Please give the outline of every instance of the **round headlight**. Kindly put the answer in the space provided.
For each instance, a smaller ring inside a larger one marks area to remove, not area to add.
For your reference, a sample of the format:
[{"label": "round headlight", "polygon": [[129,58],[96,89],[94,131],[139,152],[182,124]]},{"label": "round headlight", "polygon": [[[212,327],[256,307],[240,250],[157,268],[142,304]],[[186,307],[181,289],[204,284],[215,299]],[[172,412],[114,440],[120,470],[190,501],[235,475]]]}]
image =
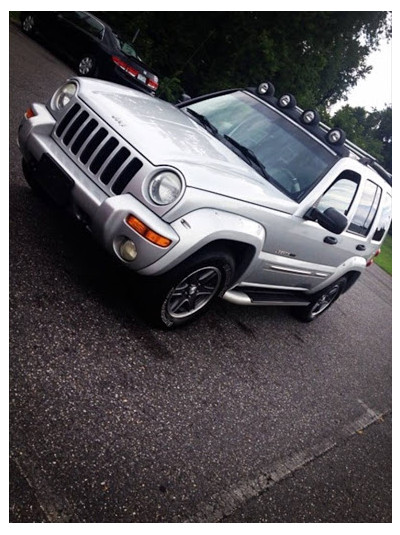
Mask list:
[{"label": "round headlight", "polygon": [[57,90],[54,101],[56,108],[60,110],[66,107],[77,91],[77,87],[75,83],[69,82]]},{"label": "round headlight", "polygon": [[182,182],[178,175],[170,171],[164,171],[154,177],[149,184],[149,194],[151,198],[156,204],[163,205],[171,204],[180,196],[182,189]]}]

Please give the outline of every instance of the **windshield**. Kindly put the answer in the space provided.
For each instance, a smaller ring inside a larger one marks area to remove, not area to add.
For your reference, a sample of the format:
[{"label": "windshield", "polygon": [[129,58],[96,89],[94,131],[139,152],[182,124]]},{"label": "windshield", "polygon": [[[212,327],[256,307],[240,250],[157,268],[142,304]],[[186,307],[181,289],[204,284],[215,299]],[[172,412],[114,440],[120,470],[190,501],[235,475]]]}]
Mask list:
[{"label": "windshield", "polygon": [[206,117],[211,124],[218,129],[219,134],[229,142],[229,138],[238,144],[251,150],[265,169],[271,182],[294,200],[300,199],[323,176],[336,160],[336,156],[326,148],[284,117],[270,107],[247,94],[240,92],[235,92],[210,98],[187,106],[189,108]]}]

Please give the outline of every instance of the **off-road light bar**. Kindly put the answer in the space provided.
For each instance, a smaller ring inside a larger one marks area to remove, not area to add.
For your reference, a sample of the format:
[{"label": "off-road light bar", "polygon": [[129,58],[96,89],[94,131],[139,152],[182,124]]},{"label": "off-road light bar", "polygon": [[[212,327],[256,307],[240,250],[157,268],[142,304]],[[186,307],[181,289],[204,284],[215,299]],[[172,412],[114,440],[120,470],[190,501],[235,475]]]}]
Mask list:
[{"label": "off-road light bar", "polygon": [[273,96],[275,89],[272,83],[270,82],[263,82],[258,86],[257,91],[260,95],[264,95]]},{"label": "off-road light bar", "polygon": [[314,125],[318,123],[319,121],[319,114],[314,110],[309,109],[304,111],[301,116],[301,120],[303,124],[310,125]]},{"label": "off-road light bar", "polygon": [[344,143],[346,137],[344,131],[339,128],[334,128],[329,131],[326,136],[328,142],[335,145],[340,145]]},{"label": "off-road light bar", "polygon": [[289,93],[283,95],[279,98],[278,103],[279,107],[288,109],[290,108],[294,108],[296,105],[296,100],[294,96]]}]

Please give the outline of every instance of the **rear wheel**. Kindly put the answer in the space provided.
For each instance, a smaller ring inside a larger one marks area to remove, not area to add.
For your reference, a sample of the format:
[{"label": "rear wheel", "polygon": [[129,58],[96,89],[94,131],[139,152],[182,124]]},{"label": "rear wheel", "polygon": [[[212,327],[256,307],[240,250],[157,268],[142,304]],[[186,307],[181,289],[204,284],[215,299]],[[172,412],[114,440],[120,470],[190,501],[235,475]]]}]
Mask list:
[{"label": "rear wheel", "polygon": [[347,280],[344,276],[337,281],[325,289],[314,296],[310,304],[305,307],[295,307],[292,309],[295,316],[303,322],[310,322],[312,321],[326,311],[339,297],[346,287]]},{"label": "rear wheel", "polygon": [[153,322],[164,328],[171,329],[193,321],[208,310],[214,300],[225,292],[228,287],[234,272],[234,261],[231,254],[227,251],[216,251],[208,250],[195,255],[162,277],[149,279],[146,284],[151,290],[146,293],[147,302],[146,307],[148,315]]},{"label": "rear wheel", "polygon": [[83,76],[90,76],[92,77],[96,75],[97,71],[96,61],[94,57],[90,54],[86,54],[80,58],[77,65],[77,69],[79,74]]},{"label": "rear wheel", "polygon": [[34,17],[32,14],[26,13],[28,14],[23,15],[21,19],[21,27],[23,32],[29,35],[33,35],[35,33],[36,25]]}]

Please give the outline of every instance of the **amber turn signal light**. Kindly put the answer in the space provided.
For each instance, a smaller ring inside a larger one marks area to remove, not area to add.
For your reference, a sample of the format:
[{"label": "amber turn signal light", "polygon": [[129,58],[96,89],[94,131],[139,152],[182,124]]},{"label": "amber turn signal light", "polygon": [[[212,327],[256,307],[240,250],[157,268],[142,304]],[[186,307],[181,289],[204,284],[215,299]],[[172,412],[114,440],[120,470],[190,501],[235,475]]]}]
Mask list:
[{"label": "amber turn signal light", "polygon": [[169,246],[171,244],[171,240],[157,233],[151,229],[149,227],[136,217],[130,214],[126,219],[126,223],[132,228],[139,234],[152,243],[164,248]]},{"label": "amber turn signal light", "polygon": [[29,119],[35,116],[35,114],[33,110],[31,109],[33,108],[28,108],[25,113],[25,117],[28,119]]}]

